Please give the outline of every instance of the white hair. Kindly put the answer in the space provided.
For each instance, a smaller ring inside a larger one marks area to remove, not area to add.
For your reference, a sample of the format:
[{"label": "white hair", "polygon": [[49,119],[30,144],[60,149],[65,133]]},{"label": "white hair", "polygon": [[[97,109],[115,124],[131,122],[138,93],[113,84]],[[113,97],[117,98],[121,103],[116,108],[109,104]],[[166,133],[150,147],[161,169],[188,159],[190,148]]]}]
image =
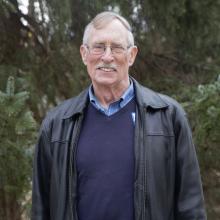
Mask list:
[{"label": "white hair", "polygon": [[131,27],[127,20],[123,17],[114,12],[106,11],[105,12],[99,13],[86,27],[84,31],[83,40],[83,44],[88,44],[90,35],[93,28],[96,29],[101,29],[115,19],[119,20],[121,23],[126,29],[128,33],[128,45],[130,46],[134,46],[134,37],[132,33]]}]

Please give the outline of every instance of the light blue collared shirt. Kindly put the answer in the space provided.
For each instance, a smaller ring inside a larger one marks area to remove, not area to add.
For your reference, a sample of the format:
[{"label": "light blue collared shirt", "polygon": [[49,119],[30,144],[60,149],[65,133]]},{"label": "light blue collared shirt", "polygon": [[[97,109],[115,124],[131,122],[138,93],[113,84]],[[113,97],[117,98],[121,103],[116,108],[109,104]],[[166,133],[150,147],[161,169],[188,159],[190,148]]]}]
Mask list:
[{"label": "light blue collared shirt", "polygon": [[132,80],[131,83],[127,90],[125,91],[119,100],[114,102],[109,105],[108,109],[107,109],[103,107],[95,96],[93,91],[92,86],[90,86],[89,91],[89,97],[90,101],[99,111],[108,116],[110,116],[117,112],[125,106],[129,102],[134,98],[134,86]]}]

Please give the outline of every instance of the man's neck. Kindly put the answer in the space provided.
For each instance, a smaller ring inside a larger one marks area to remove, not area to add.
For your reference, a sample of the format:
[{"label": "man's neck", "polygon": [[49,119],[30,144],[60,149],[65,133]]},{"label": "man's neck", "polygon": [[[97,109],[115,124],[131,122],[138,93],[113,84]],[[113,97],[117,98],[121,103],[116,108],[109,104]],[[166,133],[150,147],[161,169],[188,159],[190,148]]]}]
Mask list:
[{"label": "man's neck", "polygon": [[127,89],[128,89],[129,85],[129,81],[127,82],[121,83],[120,85],[104,86],[106,85],[101,86],[97,85],[93,85],[93,88],[94,94],[100,103],[104,108],[108,108],[110,104],[120,99],[120,98]]}]

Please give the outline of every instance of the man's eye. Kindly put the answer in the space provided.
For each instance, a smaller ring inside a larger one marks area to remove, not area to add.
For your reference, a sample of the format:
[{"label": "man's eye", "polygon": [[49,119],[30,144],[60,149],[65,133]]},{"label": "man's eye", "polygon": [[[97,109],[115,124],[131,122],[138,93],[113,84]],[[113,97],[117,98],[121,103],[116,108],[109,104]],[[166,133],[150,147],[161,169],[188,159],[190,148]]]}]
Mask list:
[{"label": "man's eye", "polygon": [[112,46],[112,51],[116,52],[117,53],[123,52],[124,50],[124,48],[120,46],[114,46],[113,48]]},{"label": "man's eye", "polygon": [[114,48],[119,49],[123,49],[123,47],[121,46],[114,46]]},{"label": "man's eye", "polygon": [[99,49],[103,49],[105,47],[102,45],[96,45],[92,48]]},{"label": "man's eye", "polygon": [[94,45],[91,50],[92,53],[95,54],[100,54],[104,52],[104,46],[102,45]]}]

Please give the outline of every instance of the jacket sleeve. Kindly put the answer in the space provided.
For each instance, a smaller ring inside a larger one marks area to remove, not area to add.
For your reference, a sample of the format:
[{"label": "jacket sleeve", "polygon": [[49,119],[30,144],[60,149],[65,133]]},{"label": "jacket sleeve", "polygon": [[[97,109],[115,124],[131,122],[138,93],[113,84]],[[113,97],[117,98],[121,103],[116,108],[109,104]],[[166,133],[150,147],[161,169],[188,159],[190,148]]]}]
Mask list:
[{"label": "jacket sleeve", "polygon": [[185,113],[181,108],[178,108],[175,115],[175,123],[174,127],[176,139],[176,173],[175,196],[175,220],[206,220],[206,215],[204,205],[204,201],[201,180],[199,167],[195,149],[192,139],[191,130],[188,123]]},{"label": "jacket sleeve", "polygon": [[32,198],[32,211],[31,216],[32,214],[32,220],[49,220],[50,218],[50,205],[49,201],[50,201],[49,195],[50,189],[50,173],[51,161],[50,142],[46,131],[45,120],[42,124],[39,134],[38,142],[37,142],[35,150],[33,169],[33,177]]}]

